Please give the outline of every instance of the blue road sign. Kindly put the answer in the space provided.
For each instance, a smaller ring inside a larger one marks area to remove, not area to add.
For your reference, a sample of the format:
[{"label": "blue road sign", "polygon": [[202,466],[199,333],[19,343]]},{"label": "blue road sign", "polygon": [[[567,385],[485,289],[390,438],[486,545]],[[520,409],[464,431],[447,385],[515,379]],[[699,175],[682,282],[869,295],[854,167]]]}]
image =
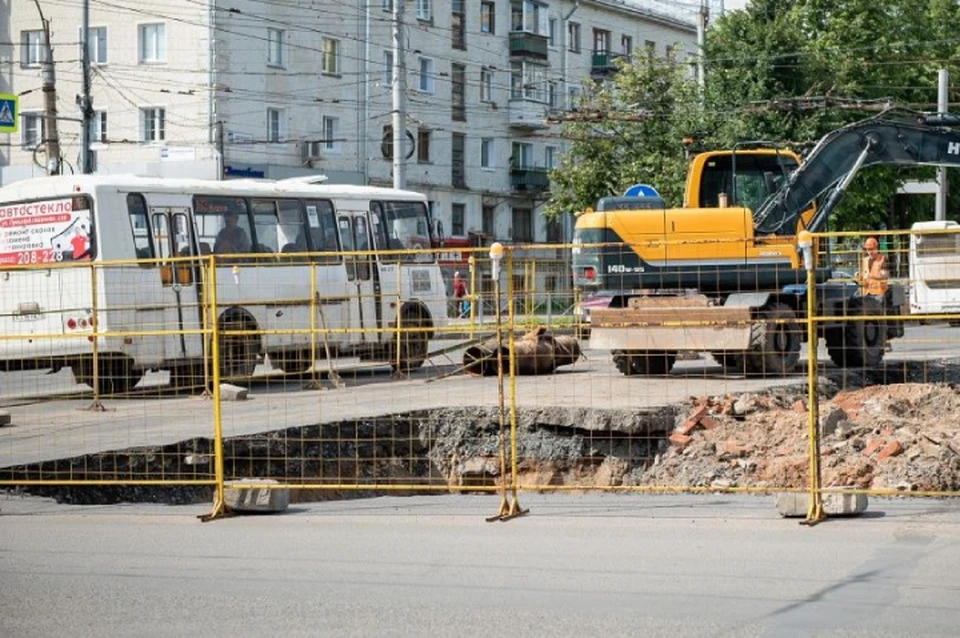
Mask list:
[{"label": "blue road sign", "polygon": [[636,184],[627,189],[623,196],[628,197],[661,197],[654,187],[646,184]]},{"label": "blue road sign", "polygon": [[18,131],[18,122],[19,118],[18,107],[18,96],[7,94],[0,94],[0,132],[5,133],[12,133]]}]

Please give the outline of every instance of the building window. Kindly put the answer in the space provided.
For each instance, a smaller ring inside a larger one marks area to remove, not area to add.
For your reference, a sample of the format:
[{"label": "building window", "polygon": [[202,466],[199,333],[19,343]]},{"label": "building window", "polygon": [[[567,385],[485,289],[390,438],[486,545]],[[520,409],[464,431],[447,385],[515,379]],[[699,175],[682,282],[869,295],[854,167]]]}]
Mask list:
[{"label": "building window", "polygon": [[549,18],[547,5],[529,0],[522,1],[511,4],[511,30],[537,34],[544,36],[548,36],[549,30]]},{"label": "building window", "polygon": [[533,145],[529,143],[515,142],[512,144],[511,159],[511,168],[525,171],[533,166]]},{"label": "building window", "polygon": [[[91,65],[102,65],[107,63],[107,27],[90,27],[87,33],[87,46],[89,61]],[[81,37],[80,48],[80,54],[82,57],[82,29],[78,29],[78,36]]]},{"label": "building window", "polygon": [[340,41],[336,39],[324,37],[322,40],[322,58],[321,69],[322,73],[338,75],[340,72]]},{"label": "building window", "polygon": [[435,90],[434,85],[434,63],[432,59],[420,57],[419,60],[418,83],[418,90],[424,93],[433,94]]},{"label": "building window", "polygon": [[383,11],[392,11],[393,9],[393,0],[381,0],[381,6]]},{"label": "building window", "polygon": [[558,20],[555,18],[550,18],[548,28],[548,47],[555,48],[558,44],[557,40],[558,34]]},{"label": "building window", "polygon": [[286,123],[283,110],[275,108],[267,108],[267,141],[273,143],[279,143],[285,141],[286,133]]},{"label": "building window", "polygon": [[633,47],[633,37],[626,35],[622,35],[621,40],[621,54],[628,57],[632,55]]},{"label": "building window", "polygon": [[483,234],[489,237],[493,237],[495,234],[495,227],[494,223],[495,217],[495,207],[490,205],[484,205],[482,208],[482,230]]},{"label": "building window", "polygon": [[165,140],[165,109],[158,107],[141,108],[141,129],[142,133],[141,138],[141,142],[157,142]]},{"label": "building window", "polygon": [[105,144],[108,142],[107,123],[107,112],[103,111],[95,111],[92,121],[92,125],[90,129],[90,139],[91,143],[96,143]]},{"label": "building window", "polygon": [[285,31],[279,29],[267,28],[268,52],[268,65],[281,67],[285,65],[286,61],[286,55],[284,41]]},{"label": "building window", "polygon": [[572,109],[576,108],[580,106],[580,91],[579,87],[569,87],[568,94],[568,108]]},{"label": "building window", "polygon": [[571,22],[568,25],[568,51],[575,53],[580,53],[581,49],[581,28],[579,23]]},{"label": "building window", "polygon": [[392,51],[384,51],[384,57],[383,55],[384,65],[383,80],[382,82],[385,87],[391,87],[393,82],[393,69],[394,59]]},{"label": "building window", "polygon": [[[551,218],[546,223],[546,241],[552,243],[560,243],[564,241],[563,225],[559,218]],[[554,278],[554,287],[555,285],[555,276]]]},{"label": "building window", "polygon": [[466,67],[461,64],[453,63],[451,73],[451,106],[452,110],[451,117],[453,121],[466,121],[465,95],[466,73]]},{"label": "building window", "polygon": [[416,0],[416,19],[424,21],[432,21],[432,0]]},{"label": "building window", "polygon": [[494,138],[481,138],[481,153],[480,162],[481,168],[494,168],[494,155],[495,143]]},{"label": "building window", "polygon": [[481,2],[481,33],[495,34],[495,15],[496,15],[494,2]]},{"label": "building window", "polygon": [[652,60],[656,54],[656,45],[654,41],[649,40],[645,40],[645,49],[648,60]]},{"label": "building window", "polygon": [[456,188],[466,188],[465,169],[465,159],[466,137],[464,134],[454,133],[451,140],[451,179],[452,185]]},{"label": "building window", "polygon": [[452,0],[451,4],[452,10],[451,21],[452,43],[452,48],[462,50],[466,50],[466,19],[464,11],[464,0]]},{"label": "building window", "polygon": [[44,32],[39,30],[21,32],[21,64],[26,67],[33,66],[38,66],[44,62],[46,58],[46,52]]},{"label": "building window", "polygon": [[166,50],[165,41],[165,24],[160,23],[156,24],[148,24],[140,25],[138,29],[139,41],[139,61],[142,63],[153,63],[165,61]]},{"label": "building window", "polygon": [[547,83],[547,98],[548,106],[552,109],[558,108],[558,86],[557,82],[552,81]]},{"label": "building window", "polygon": [[465,233],[465,204],[461,203],[452,203],[451,234],[455,236],[463,236]]},{"label": "building window", "polygon": [[545,149],[545,161],[544,165],[548,170],[555,168],[556,164],[556,156],[557,148],[552,146],[546,146]]},{"label": "building window", "polygon": [[611,34],[609,31],[600,29],[594,29],[593,34],[593,54],[605,54],[610,52]]},{"label": "building window", "polygon": [[21,146],[25,149],[32,149],[36,147],[43,141],[45,132],[45,122],[42,114],[32,113],[21,113]]},{"label": "building window", "polygon": [[511,99],[518,99],[522,98],[542,102],[547,102],[546,83],[547,67],[524,61],[512,61],[511,66]]},{"label": "building window", "polygon": [[528,208],[513,208],[512,213],[512,240],[520,242],[531,242],[533,239],[532,216],[532,209]]},{"label": "building window", "polygon": [[417,136],[417,159],[419,163],[430,163],[430,148],[431,134],[430,130],[424,129],[419,129]]},{"label": "building window", "polygon": [[493,100],[492,94],[493,80],[493,70],[488,68],[482,68],[480,74],[480,102],[492,102]]},{"label": "building window", "polygon": [[327,116],[322,116],[321,124],[323,139],[323,148],[328,151],[335,153],[340,153],[340,146],[338,138],[339,134],[339,118]]}]

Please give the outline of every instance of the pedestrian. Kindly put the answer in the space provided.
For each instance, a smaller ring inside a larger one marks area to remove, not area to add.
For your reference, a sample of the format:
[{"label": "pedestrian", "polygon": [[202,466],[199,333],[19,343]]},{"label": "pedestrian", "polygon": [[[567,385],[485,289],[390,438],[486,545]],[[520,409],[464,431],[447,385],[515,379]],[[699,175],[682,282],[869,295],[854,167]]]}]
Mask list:
[{"label": "pedestrian", "polygon": [[468,294],[467,286],[459,271],[454,273],[454,296],[456,300],[458,317],[464,317],[469,311],[469,302],[467,298]]},{"label": "pedestrian", "polygon": [[863,258],[858,278],[859,278],[863,295],[873,297],[883,304],[888,287],[889,271],[885,256],[879,252],[879,244],[876,238],[870,237],[864,241],[864,249],[866,254]]}]

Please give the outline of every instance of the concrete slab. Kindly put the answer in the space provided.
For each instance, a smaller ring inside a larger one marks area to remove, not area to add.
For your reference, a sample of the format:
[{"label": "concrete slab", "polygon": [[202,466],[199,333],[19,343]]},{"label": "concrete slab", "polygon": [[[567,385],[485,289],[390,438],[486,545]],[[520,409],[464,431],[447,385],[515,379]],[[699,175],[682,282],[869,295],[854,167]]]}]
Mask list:
[{"label": "concrete slab", "polygon": [[[868,502],[867,494],[847,494],[829,493],[823,495],[823,511],[828,516],[855,516],[861,514],[867,510]],[[778,493],[776,499],[776,506],[779,514],[784,517],[807,517],[810,505],[810,494],[806,493]]]},{"label": "concrete slab", "polygon": [[235,487],[242,484],[265,484],[280,485],[279,481],[271,479],[249,478],[240,480],[226,481],[224,492],[224,501],[227,508],[235,512],[252,512],[257,513],[280,512],[286,510],[289,504],[289,490],[285,488],[247,487]]}]

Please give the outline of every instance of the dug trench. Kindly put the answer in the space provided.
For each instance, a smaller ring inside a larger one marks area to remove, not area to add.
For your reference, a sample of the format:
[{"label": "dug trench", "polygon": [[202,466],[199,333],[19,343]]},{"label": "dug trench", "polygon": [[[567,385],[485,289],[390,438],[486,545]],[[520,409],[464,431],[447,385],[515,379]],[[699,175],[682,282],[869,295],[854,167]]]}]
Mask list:
[{"label": "dug trench", "polygon": [[[691,397],[678,404],[632,410],[550,408],[518,410],[516,444],[519,485],[524,489],[706,488],[720,491],[745,487],[771,491],[808,486],[809,417],[804,379],[797,379],[763,392]],[[293,502],[484,489],[501,484],[501,420],[498,410],[488,407],[461,407],[381,415],[360,420],[277,430],[223,440],[225,479],[263,478],[301,487],[290,491]],[[832,370],[818,379],[820,452],[824,485],[916,491],[958,491],[960,483],[960,363],[942,362],[861,374]],[[214,477],[212,440],[198,437],[161,447],[127,449],[0,469],[0,481],[105,480],[112,485],[23,485],[14,490],[76,504],[143,502],[178,504],[211,501],[210,485],[183,485],[188,481],[211,481]],[[128,485],[133,480],[169,481],[171,485]],[[503,442],[509,451],[512,443],[508,428]]]}]

